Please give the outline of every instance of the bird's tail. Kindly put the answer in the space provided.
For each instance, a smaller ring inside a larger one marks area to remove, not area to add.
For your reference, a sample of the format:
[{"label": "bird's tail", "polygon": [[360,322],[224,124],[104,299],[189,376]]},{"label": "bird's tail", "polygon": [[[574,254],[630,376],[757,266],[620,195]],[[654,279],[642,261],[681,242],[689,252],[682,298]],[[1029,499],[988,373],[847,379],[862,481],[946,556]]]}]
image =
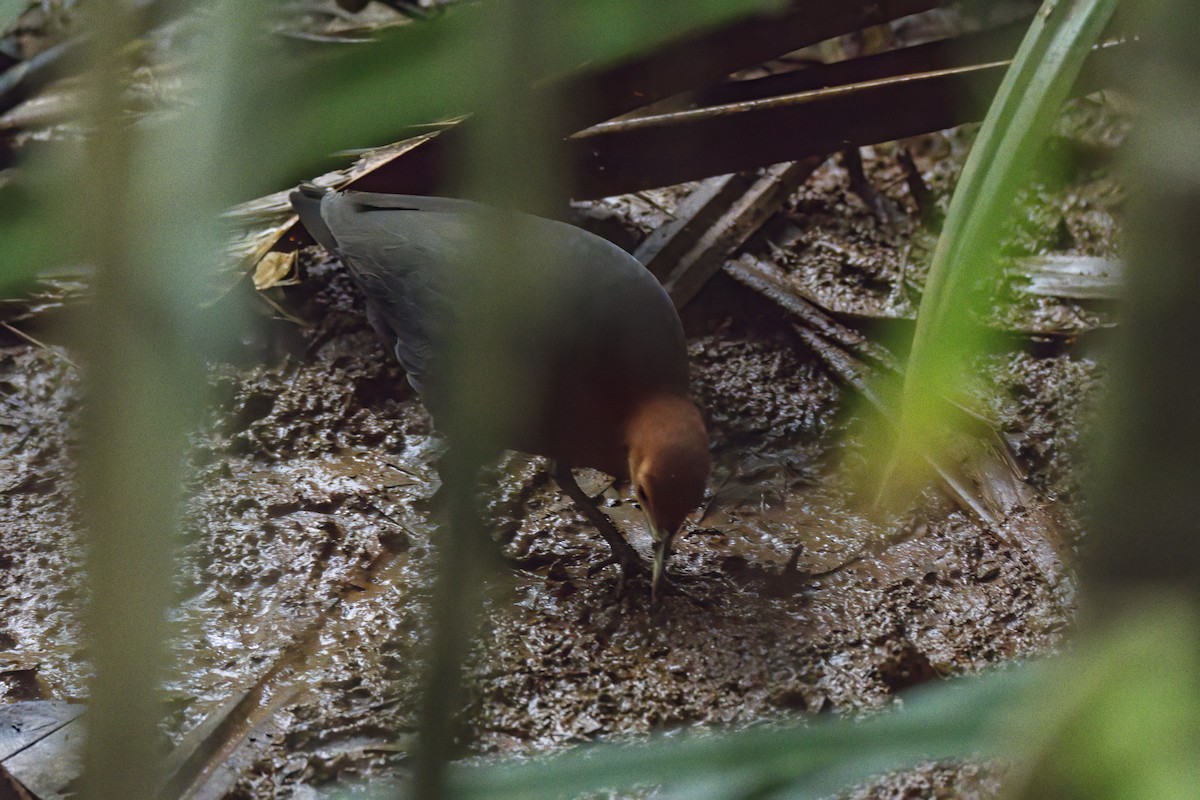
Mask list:
[{"label": "bird's tail", "polygon": [[289,200],[305,228],[316,241],[332,253],[339,253],[337,241],[322,217],[321,210],[322,200],[330,190],[307,182],[301,184],[289,194]]}]

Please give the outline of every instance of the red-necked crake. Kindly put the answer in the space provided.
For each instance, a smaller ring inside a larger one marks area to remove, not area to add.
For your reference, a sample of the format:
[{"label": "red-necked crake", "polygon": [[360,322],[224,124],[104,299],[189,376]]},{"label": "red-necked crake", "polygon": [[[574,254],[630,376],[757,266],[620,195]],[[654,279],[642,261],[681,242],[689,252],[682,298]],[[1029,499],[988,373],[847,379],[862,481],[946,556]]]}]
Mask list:
[{"label": "red-necked crake", "polygon": [[528,407],[501,436],[503,447],[553,459],[554,478],[606,540],[624,578],[645,568],[638,554],[575,482],[571,467],[591,467],[632,482],[637,498],[648,519],[654,543],[651,590],[656,593],[675,537],[687,514],[701,502],[711,463],[703,417],[690,397],[686,346],[680,319],[666,292],[640,262],[611,242],[569,224],[450,198],[330,191],[304,183],[289,196],[307,231],[325,248],[341,259],[365,294],[372,324],[386,339],[435,420],[446,405],[441,376],[446,364],[447,334],[455,313],[453,298],[465,278],[463,264],[484,215],[501,215],[505,228],[535,244],[543,255],[527,266],[537,287],[536,308],[511,308],[513,334],[490,345],[520,349],[517,359],[536,352],[539,380]]}]

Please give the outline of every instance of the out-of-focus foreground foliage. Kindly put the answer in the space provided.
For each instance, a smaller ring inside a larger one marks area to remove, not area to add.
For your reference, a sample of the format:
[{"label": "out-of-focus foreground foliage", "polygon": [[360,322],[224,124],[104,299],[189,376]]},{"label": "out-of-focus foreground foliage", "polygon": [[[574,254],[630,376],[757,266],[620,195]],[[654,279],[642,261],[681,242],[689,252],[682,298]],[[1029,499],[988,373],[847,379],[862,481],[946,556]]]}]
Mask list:
[{"label": "out-of-focus foreground foliage", "polygon": [[[488,17],[469,3],[368,46],[298,57],[263,37],[259,11],[239,2],[212,3],[204,33],[189,40],[193,105],[165,120],[132,128],[120,112],[121,83],[134,27],[126,5],[95,3],[89,47],[92,137],[84,148],[23,165],[19,181],[0,188],[0,291],[9,292],[45,266],[77,261],[96,267],[93,306],[83,335],[89,406],[82,481],[92,539],[94,684],[85,793],[94,798],[148,797],[159,780],[153,740],[171,574],[170,539],[175,526],[184,436],[196,406],[203,361],[222,340],[194,314],[218,263],[222,232],[217,212],[235,200],[284,187],[319,170],[331,152],[394,140],[404,126],[484,108],[492,63],[473,57]],[[672,797],[807,797],[918,759],[999,753],[1011,759],[1014,790],[1028,797],[1192,797],[1200,779],[1200,642],[1195,595],[1200,512],[1200,380],[1193,375],[1200,352],[1200,240],[1195,221],[1200,178],[1193,109],[1200,108],[1200,12],[1187,0],[1172,0],[1138,25],[1156,44],[1130,85],[1146,112],[1131,161],[1133,272],[1128,318],[1116,358],[1102,482],[1096,489],[1095,562],[1079,649],[1056,662],[930,687],[897,711],[866,723],[836,721],[618,748],[597,747],[537,764],[454,770],[451,788],[469,797],[550,797],[602,787],[663,784]],[[1048,0],[1001,92],[954,202],[920,318],[908,399],[916,448],[936,421],[921,417],[925,396],[946,390],[947,369],[977,344],[956,347],[953,361],[941,361],[936,342],[964,334],[956,288],[988,268],[996,221],[1004,216],[1028,158],[1114,6],[1114,0]],[[553,31],[538,66],[548,76],[618,61],[664,40],[778,3],[725,0],[641,3],[624,0],[556,3]],[[518,177],[511,162],[489,178]]]}]

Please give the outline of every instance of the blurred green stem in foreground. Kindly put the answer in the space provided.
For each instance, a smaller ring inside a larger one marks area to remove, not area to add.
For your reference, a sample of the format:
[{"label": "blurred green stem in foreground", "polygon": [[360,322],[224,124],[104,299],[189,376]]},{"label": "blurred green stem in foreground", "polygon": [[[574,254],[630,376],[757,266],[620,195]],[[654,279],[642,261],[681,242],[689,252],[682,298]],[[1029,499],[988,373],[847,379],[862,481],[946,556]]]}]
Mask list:
[{"label": "blurred green stem in foreground", "polygon": [[[504,360],[503,339],[515,333],[502,328],[522,316],[509,311],[516,304],[530,313],[556,313],[549,302],[536,299],[546,289],[529,278],[540,271],[528,267],[547,255],[539,242],[516,238],[499,217],[482,222],[463,267],[472,277],[469,291],[455,300],[461,327],[451,334],[453,395],[458,405],[442,423],[453,445],[440,466],[449,525],[438,533],[439,566],[432,606],[433,625],[421,718],[422,736],[411,797],[432,800],[445,797],[445,764],[458,754],[454,746],[455,721],[462,705],[462,667],[478,626],[485,582],[498,578],[493,543],[478,515],[475,496],[478,467],[497,452],[489,443],[512,416],[525,413],[543,376],[532,372],[541,361],[535,353],[520,364]],[[556,75],[581,56],[564,48],[564,43],[584,39],[597,52],[629,52],[631,42],[647,43],[669,27],[647,25],[663,12],[631,3],[575,4],[571,15],[537,0],[492,0],[476,9],[468,45],[473,63],[488,65],[470,84],[470,141],[457,176],[457,192],[500,208],[535,210],[551,216],[562,212],[566,199],[560,184],[564,170],[559,158],[560,142],[554,138],[557,97],[543,86],[547,75]],[[709,2],[696,7],[706,14],[734,12],[766,3]],[[570,23],[590,19],[592,23],[582,38]],[[594,17],[597,7],[608,12],[601,18]]]},{"label": "blurred green stem in foreground", "polygon": [[90,593],[87,623],[88,647],[95,673],[90,692],[82,796],[91,800],[126,800],[153,797],[159,784],[162,747],[158,727],[164,712],[161,693],[170,631],[166,616],[171,599],[188,430],[195,426],[204,396],[203,364],[222,340],[220,331],[238,330],[238,303],[224,302],[219,326],[204,309],[214,295],[223,233],[218,223],[221,176],[217,146],[241,69],[236,61],[247,49],[237,36],[256,27],[247,3],[217,3],[213,32],[199,40],[198,98],[175,125],[135,126],[124,108],[133,20],[127,3],[90,3],[85,9],[89,43],[87,80],[89,117],[94,129],[87,145],[82,184],[73,204],[61,203],[55,229],[78,234],[72,244],[79,259],[95,268],[93,291],[79,338],[84,367],[84,421],[80,476]]},{"label": "blurred green stem in foreground", "polygon": [[[422,735],[411,798],[438,800],[445,796],[444,765],[456,756],[453,733],[463,698],[461,670],[478,626],[485,584],[499,577],[498,560],[488,549],[496,548],[478,514],[476,475],[480,466],[497,452],[490,444],[509,421],[529,408],[544,376],[530,372],[541,360],[531,353],[526,363],[509,363],[503,341],[515,333],[502,328],[522,316],[509,310],[515,307],[549,310],[535,299],[541,287],[531,283],[529,266],[542,256],[538,242],[515,237],[499,218],[481,221],[462,268],[472,277],[463,296],[456,298],[459,326],[451,335],[451,376],[456,406],[444,424],[452,442],[450,455],[440,464],[451,524],[439,532],[439,562],[432,610],[433,626],[421,717]],[[483,198],[495,207],[553,209],[556,143],[547,132],[556,130],[552,116],[558,111],[544,98],[536,99],[531,87],[553,67],[547,44],[556,41],[552,10],[538,0],[492,0],[476,17],[473,56],[493,67],[476,88],[470,141],[458,179],[466,195]]]},{"label": "blurred green stem in foreground", "polygon": [[1144,106],[1144,113],[1129,137],[1126,180],[1130,195],[1128,222],[1129,276],[1121,329],[1113,355],[1108,414],[1100,426],[1099,474],[1092,495],[1095,555],[1091,574],[1097,581],[1097,602],[1124,587],[1159,585],[1200,597],[1200,223],[1200,4],[1187,0],[1130,4],[1128,28],[1141,31],[1145,47],[1134,68],[1119,76],[1122,89]]},{"label": "blurred green stem in foreground", "polygon": [[183,453],[181,402],[172,388],[187,364],[170,344],[176,338],[156,300],[164,278],[143,251],[145,233],[135,216],[137,187],[133,177],[140,137],[131,132],[122,112],[125,74],[132,68],[124,46],[131,32],[131,17],[124,3],[92,6],[89,63],[90,117],[95,129],[87,147],[82,224],[87,225],[85,258],[95,267],[92,302],[83,336],[85,403],[80,479],[88,538],[87,564],[91,599],[87,620],[88,643],[95,674],[91,684],[82,794],[88,800],[116,800],[152,796],[159,780],[159,753],[155,736],[161,706],[157,690],[165,661],[168,630],[165,615],[174,567],[171,557]]}]

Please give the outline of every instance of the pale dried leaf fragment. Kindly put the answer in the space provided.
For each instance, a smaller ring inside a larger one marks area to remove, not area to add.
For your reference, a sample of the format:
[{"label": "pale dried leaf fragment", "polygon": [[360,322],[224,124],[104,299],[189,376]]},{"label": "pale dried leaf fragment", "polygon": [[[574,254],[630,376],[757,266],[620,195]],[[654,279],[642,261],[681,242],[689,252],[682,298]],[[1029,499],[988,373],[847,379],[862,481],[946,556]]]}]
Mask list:
[{"label": "pale dried leaf fragment", "polygon": [[253,277],[253,282],[256,289],[262,291],[277,286],[295,285],[299,281],[294,277],[297,255],[295,251],[287,252],[272,251],[265,254],[257,263]]}]

